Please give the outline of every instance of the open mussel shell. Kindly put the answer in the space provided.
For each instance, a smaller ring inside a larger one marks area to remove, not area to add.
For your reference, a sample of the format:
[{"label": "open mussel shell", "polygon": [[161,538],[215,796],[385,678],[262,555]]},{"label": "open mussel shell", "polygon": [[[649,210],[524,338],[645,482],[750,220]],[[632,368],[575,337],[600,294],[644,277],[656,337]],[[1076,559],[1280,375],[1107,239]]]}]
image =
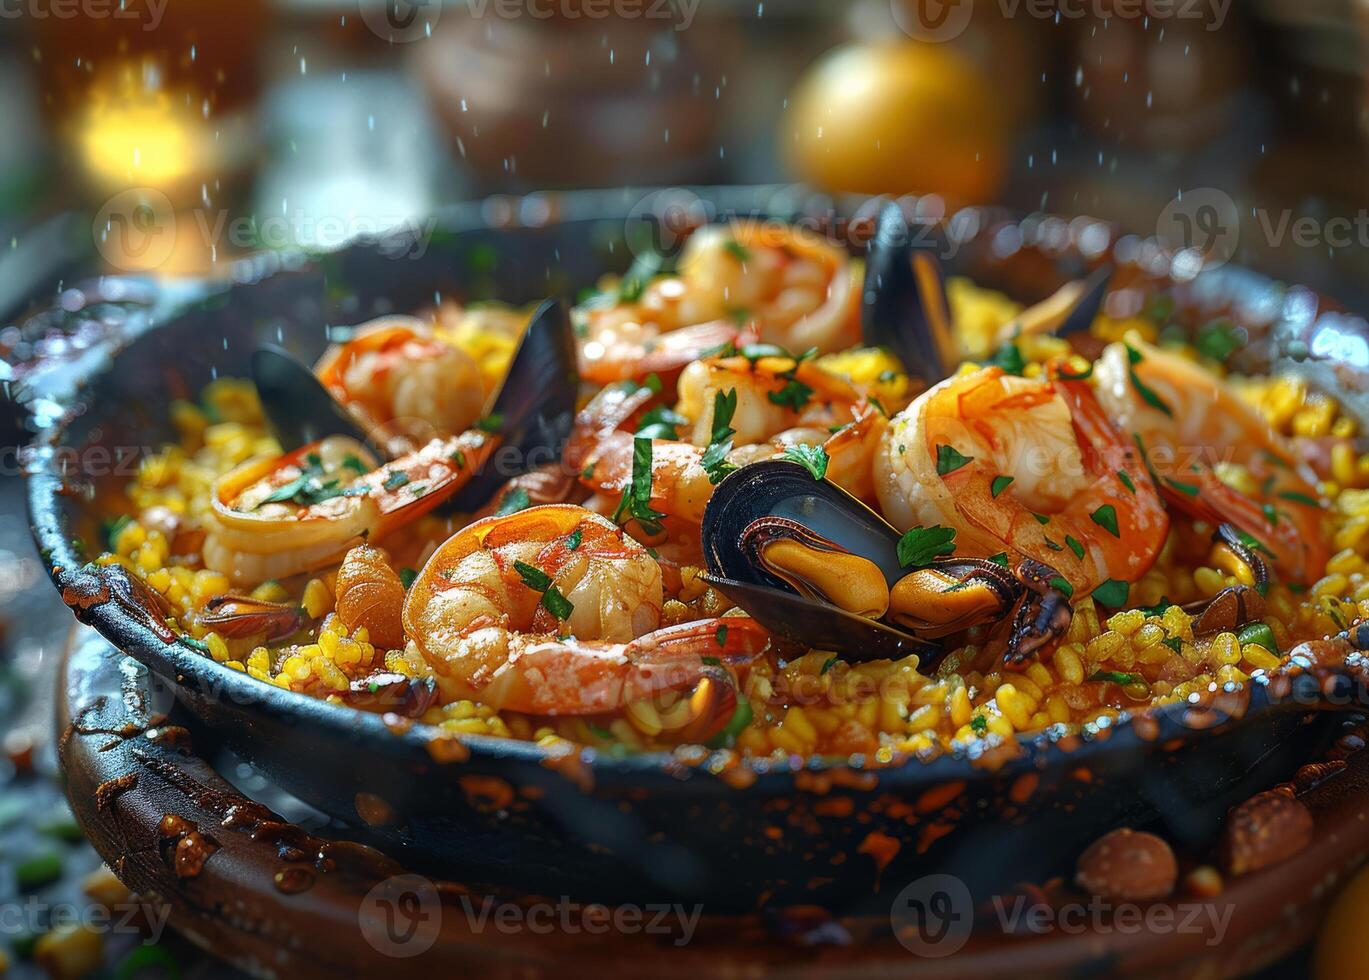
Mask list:
[{"label": "open mussel shell", "polygon": [[755,548],[747,547],[759,522],[783,522],[799,526],[838,549],[873,562],[890,587],[906,574],[897,561],[898,532],[867,506],[831,482],[815,479],[803,465],[785,460],[771,460],[746,466],[729,475],[716,489],[706,508],[701,529],[704,554],[711,584],[774,633],[807,646],[839,652],[851,660],[894,658],[918,653],[926,666],[937,660],[941,648],[901,630],[803,595],[756,560]]},{"label": "open mussel shell", "polygon": [[567,307],[556,299],[547,299],[534,312],[489,414],[503,441],[492,459],[452,500],[458,510],[476,510],[491,498],[507,480],[558,458],[569,435],[575,414],[578,383],[574,337]]},{"label": "open mussel shell", "polygon": [[836,607],[808,599],[788,591],[729,579],[710,574],[705,579],[747,613],[773,633],[805,647],[840,653],[848,661],[855,662],[903,658],[915,653],[921,658],[919,666],[925,671],[933,668],[944,653],[943,648],[880,622],[858,616]]},{"label": "open mussel shell", "polygon": [[865,345],[888,348],[900,359],[908,373],[930,386],[948,376],[961,359],[953,334],[942,268],[934,249],[934,240],[925,229],[911,227],[900,207],[892,202],[881,211],[867,255],[862,297],[862,334]]},{"label": "open mussel shell", "polygon": [[251,372],[266,419],[283,450],[288,453],[303,446],[331,436],[348,436],[368,448],[377,459],[386,459],[390,455],[375,444],[342,405],[338,403],[309,367],[282,348],[272,345],[263,345],[251,354]]},{"label": "open mussel shell", "polygon": [[1087,332],[1102,309],[1114,272],[1113,266],[1109,264],[1100,267],[1088,275],[1083,281],[1081,293],[1073,308],[1054,332],[1057,336],[1066,337],[1076,333]]}]

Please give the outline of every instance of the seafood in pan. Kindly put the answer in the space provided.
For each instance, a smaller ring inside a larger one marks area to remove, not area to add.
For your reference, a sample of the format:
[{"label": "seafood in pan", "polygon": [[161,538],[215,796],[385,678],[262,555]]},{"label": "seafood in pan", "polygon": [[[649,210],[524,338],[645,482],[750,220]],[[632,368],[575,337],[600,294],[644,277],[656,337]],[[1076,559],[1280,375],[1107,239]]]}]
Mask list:
[{"label": "seafood in pan", "polygon": [[[1296,646],[1343,634],[1369,610],[1369,461],[1357,455],[1358,424],[1331,398],[1290,377],[1237,375],[1225,359],[1244,337],[1228,322],[1172,323],[1170,314],[1109,315],[1110,271],[1102,267],[1030,306],[945,275],[933,256],[909,247],[892,209],[866,257],[803,230],[742,221],[699,229],[674,265],[649,255],[569,308],[456,308],[363,324],[311,364],[278,350],[259,351],[253,380],[223,380],[173,411],[181,433],[111,502],[105,563],[122,565],[160,595],[189,642],[222,664],[283,688],[369,710],[397,711],[456,734],[573,742],[631,752],[696,743],[758,757],[912,752],[924,757],[1056,726],[1077,730],[1218,686],[1254,683]],[[1196,343],[1222,330],[1232,344]]]}]

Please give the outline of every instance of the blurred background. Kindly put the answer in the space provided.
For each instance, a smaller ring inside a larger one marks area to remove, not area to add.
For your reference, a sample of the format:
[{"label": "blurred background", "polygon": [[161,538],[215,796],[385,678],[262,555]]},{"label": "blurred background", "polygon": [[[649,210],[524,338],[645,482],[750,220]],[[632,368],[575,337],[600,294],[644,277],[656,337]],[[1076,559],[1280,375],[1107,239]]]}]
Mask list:
[{"label": "blurred background", "polygon": [[950,204],[998,201],[1022,210],[1086,212],[1151,235],[1179,193],[1220,192],[1194,232],[1281,276],[1357,297],[1369,220],[1362,212],[1366,129],[1362,30],[1369,30],[1369,3],[1356,0],[711,0],[5,0],[0,5],[0,246],[0,310],[9,318],[70,268],[92,259],[119,271],[212,273],[242,251],[293,244],[318,245],[418,219],[446,201],[536,189],[655,184],[805,181],[824,189],[941,195]]},{"label": "blurred background", "polygon": [[[353,236],[421,223],[442,205],[478,197],[597,186],[802,182],[830,192],[936,195],[948,210],[973,202],[1106,218],[1142,236],[1160,233],[1369,309],[1369,236],[1365,36],[1369,29],[1368,0],[599,0],[0,0],[0,385],[6,389],[29,366],[95,344],[99,318],[23,317],[92,272],[228,276],[233,258],[264,248],[327,248]],[[69,616],[53,596],[29,543],[14,445],[0,462],[0,898],[58,890],[81,908],[119,888],[80,842],[43,747],[51,724],[50,674]],[[215,967],[183,950],[124,959],[78,932],[74,943],[18,934],[0,936],[0,972],[215,975]]]}]

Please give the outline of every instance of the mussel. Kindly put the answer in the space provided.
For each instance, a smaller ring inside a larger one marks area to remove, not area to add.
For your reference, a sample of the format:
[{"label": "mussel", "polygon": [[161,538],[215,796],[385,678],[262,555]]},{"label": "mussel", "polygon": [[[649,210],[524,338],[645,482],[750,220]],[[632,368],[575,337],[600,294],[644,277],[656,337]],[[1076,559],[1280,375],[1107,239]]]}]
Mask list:
[{"label": "mussel", "polygon": [[881,211],[867,255],[862,297],[862,337],[867,346],[886,347],[900,359],[908,373],[929,386],[948,376],[961,358],[953,333],[942,268],[930,242],[915,235],[898,203],[889,203]]},{"label": "mussel", "polygon": [[1042,564],[1023,559],[1013,568],[982,557],[938,557],[902,564],[899,551],[900,534],[871,509],[832,482],[815,479],[806,467],[783,459],[747,465],[728,476],[716,489],[703,516],[702,537],[709,582],[774,633],[803,646],[835,651],[854,661],[919,655],[921,669],[933,670],[945,651],[934,640],[978,624],[999,621],[1015,613],[1006,659],[1017,666],[1069,628],[1069,600],[1048,584],[1057,573]]},{"label": "mussel", "polygon": [[[868,250],[862,298],[862,333],[865,344],[890,349],[902,362],[909,374],[928,386],[947,378],[963,358],[954,336],[942,267],[936,255],[936,237],[915,232],[897,203],[889,203],[881,212]],[[1104,265],[1083,279],[1068,282],[1050,297],[1021,312],[1008,327],[1009,336],[1019,333],[1050,333],[1064,337],[1087,330],[1102,308],[1112,277],[1112,266]]]},{"label": "mussel", "polygon": [[[453,507],[473,511],[491,497],[506,480],[555,458],[569,433],[578,389],[573,334],[565,305],[550,298],[538,307],[521,339],[506,376],[488,410],[485,423],[496,427],[503,441],[492,464],[476,475],[453,499]],[[348,435],[371,449],[378,459],[390,458],[316,377],[312,369],[281,348],[267,345],[252,353],[252,372],[265,414],[276,437],[287,452],[332,435]]]}]

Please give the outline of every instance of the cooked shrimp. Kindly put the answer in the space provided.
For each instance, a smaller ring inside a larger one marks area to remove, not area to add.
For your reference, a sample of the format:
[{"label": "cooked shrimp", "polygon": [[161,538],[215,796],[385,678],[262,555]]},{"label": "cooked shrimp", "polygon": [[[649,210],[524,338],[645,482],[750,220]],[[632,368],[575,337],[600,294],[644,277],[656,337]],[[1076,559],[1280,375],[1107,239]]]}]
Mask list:
[{"label": "cooked shrimp", "polygon": [[692,687],[705,675],[704,656],[741,668],[766,646],[766,633],[750,620],[703,621],[657,631],[662,603],[661,570],[647,551],[602,517],[575,506],[551,505],[478,521],[454,535],[433,554],[409,590],[402,613],[406,634],[436,673],[444,698],[474,698],[493,707],[540,715],[600,714],[619,710],[631,701],[668,690]]},{"label": "cooked shrimp", "polygon": [[[641,286],[636,300],[582,308],[578,313],[582,326],[581,368],[585,378],[600,383],[678,370],[712,347],[736,338],[739,326],[745,335],[796,350],[815,348],[824,353],[852,346],[859,340],[859,290],[848,255],[811,232],[748,220],[699,229],[688,241],[677,273]],[[695,335],[673,338],[671,332],[690,327]]]},{"label": "cooked shrimp", "polygon": [[359,443],[337,435],[281,456],[249,461],[216,482],[203,550],[206,567],[226,574],[236,586],[253,586],[331,564],[362,540],[375,540],[426,513],[464,486],[494,451],[498,438],[476,430],[434,441],[379,468]]},{"label": "cooked shrimp", "polygon": [[462,349],[435,336],[428,324],[411,317],[388,317],[359,327],[350,341],[329,348],[315,367],[315,373],[334,396],[349,409],[376,442],[398,456],[436,436],[449,435],[469,429],[480,416],[490,393],[476,361]]},{"label": "cooked shrimp", "polygon": [[[1256,410],[1217,377],[1188,359],[1134,339],[1108,346],[1096,366],[1097,398],[1118,428],[1134,434],[1170,505],[1213,524],[1230,523],[1260,542],[1272,556],[1276,569],[1293,581],[1311,583],[1323,573],[1328,557],[1322,510],[1312,474],[1300,465],[1293,451]],[[1246,494],[1221,478],[1235,470],[1254,494]]]},{"label": "cooked shrimp", "polygon": [[943,381],[923,394],[893,420],[883,438],[874,465],[876,491],[886,517],[902,531],[923,524],[954,528],[956,556],[1024,556],[1058,571],[1072,593],[1081,596],[1110,580],[1134,583],[1150,568],[1164,543],[1169,520],[1136,450],[1110,425],[1085,381],[1020,379],[991,366]]},{"label": "cooked shrimp", "polygon": [[776,356],[748,357],[739,355],[698,360],[685,369],[679,380],[677,411],[694,422],[687,438],[697,446],[708,446],[715,426],[714,412],[719,394],[735,397],[735,407],[728,425],[735,430],[734,441],[738,446],[763,442],[785,429],[796,427],[827,427],[851,420],[850,408],[862,399],[862,393],[844,378],[805,359],[780,355]]},{"label": "cooked shrimp", "polygon": [[[745,398],[738,388],[704,387],[706,391],[727,395],[736,392],[736,409],[728,426],[736,424],[745,407],[747,418],[740,420],[747,437],[759,440],[743,443],[741,430],[730,437],[734,444],[724,457],[729,469],[780,456],[793,446],[821,446],[828,458],[826,476],[862,499],[872,497],[871,462],[887,420],[881,412],[846,388],[855,401],[834,400],[813,406],[815,417],[782,406],[763,404],[763,395],[751,390]],[[614,426],[630,417],[638,405],[634,396],[601,395],[580,415],[567,457],[578,470],[584,483],[597,492],[616,498],[633,482],[637,453],[634,433]],[[709,472],[704,463],[714,424],[715,399],[700,395],[700,418],[707,421],[707,430],[697,421],[693,424],[694,441],[652,439],[650,506],[661,514],[699,524],[721,471]],[[749,376],[727,375],[743,387]],[[692,407],[693,403],[682,401],[680,407]]]}]

